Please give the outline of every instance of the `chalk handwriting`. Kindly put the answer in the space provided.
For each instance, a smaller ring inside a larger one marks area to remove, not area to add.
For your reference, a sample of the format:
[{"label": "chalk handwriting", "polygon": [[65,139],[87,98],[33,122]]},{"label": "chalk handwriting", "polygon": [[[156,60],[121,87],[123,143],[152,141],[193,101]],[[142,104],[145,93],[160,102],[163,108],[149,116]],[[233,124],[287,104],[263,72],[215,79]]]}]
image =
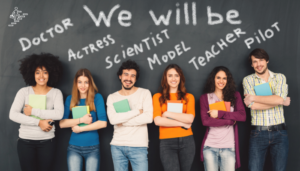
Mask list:
[{"label": "chalk handwriting", "polygon": [[[221,53],[221,51],[228,47],[230,43],[234,43],[237,39],[238,38],[240,38],[242,34],[243,35],[247,33],[239,28],[233,30],[233,33],[228,33],[225,37],[225,41],[222,39],[211,46],[211,49],[205,51],[205,58],[204,56],[200,56],[197,58],[196,59],[195,55],[188,63],[194,65],[195,69],[199,70],[199,68],[198,64],[203,67],[204,66],[208,63],[206,62],[210,62],[211,58],[214,58]],[[195,60],[197,59],[197,61]]]},{"label": "chalk handwriting", "polygon": [[108,35],[104,37],[101,39],[96,40],[96,42],[95,43],[91,43],[88,45],[84,47],[80,50],[79,49],[76,53],[71,49],[68,50],[68,59],[69,63],[72,59],[74,60],[78,59],[82,59],[84,56],[85,55],[89,55],[89,53],[99,52],[99,51],[105,47],[110,45],[115,44],[115,40],[108,34]]},{"label": "chalk handwriting", "polygon": [[260,38],[264,41],[266,41],[266,39],[269,39],[273,37],[275,31],[280,32],[280,30],[278,26],[278,22],[276,22],[270,26],[272,27],[267,29],[264,32],[264,34],[259,28],[258,31],[258,35],[255,31],[254,35],[255,39],[252,37],[250,37],[244,40],[244,42],[249,50],[250,48],[251,50],[251,46],[255,41],[256,40],[260,45],[261,41]]},{"label": "chalk handwriting", "polygon": [[[111,25],[111,19],[114,13],[120,6],[121,5],[117,4],[111,9],[107,17],[106,16],[102,10],[101,12],[100,10],[99,15],[97,19],[96,17],[93,13],[88,7],[89,6],[84,5],[83,7],[85,10],[89,15],[97,27],[99,27],[101,23],[102,19],[104,23],[107,27],[110,27]],[[124,27],[128,27],[131,26],[131,22],[129,22],[130,19],[131,21],[132,16],[131,12],[126,10],[121,10],[119,13],[118,17],[118,21],[120,25]],[[128,22],[124,22],[127,20]]]},{"label": "chalk handwriting", "polygon": [[[41,42],[46,42],[49,40],[45,36],[43,31],[42,33],[40,33],[39,37],[34,37],[32,40],[32,42],[29,38],[23,37],[19,38],[19,41],[21,45],[22,49],[22,51],[25,51],[31,48],[32,45],[38,46]],[[55,37],[53,31],[53,29],[56,33],[61,34],[70,27],[74,25],[71,22],[70,18],[65,18],[67,19],[62,20],[62,24],[63,25],[57,24],[49,29],[45,31],[49,38],[49,35],[52,39],[53,38]]]}]

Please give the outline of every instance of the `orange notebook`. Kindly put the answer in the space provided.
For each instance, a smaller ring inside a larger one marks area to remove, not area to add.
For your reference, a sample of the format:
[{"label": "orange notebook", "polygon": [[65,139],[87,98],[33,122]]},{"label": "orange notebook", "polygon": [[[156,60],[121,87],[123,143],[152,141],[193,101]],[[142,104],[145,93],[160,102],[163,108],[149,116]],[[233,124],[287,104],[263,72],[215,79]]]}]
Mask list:
[{"label": "orange notebook", "polygon": [[210,110],[216,110],[227,111],[226,108],[224,101],[219,101],[221,102],[217,102],[209,105]]}]

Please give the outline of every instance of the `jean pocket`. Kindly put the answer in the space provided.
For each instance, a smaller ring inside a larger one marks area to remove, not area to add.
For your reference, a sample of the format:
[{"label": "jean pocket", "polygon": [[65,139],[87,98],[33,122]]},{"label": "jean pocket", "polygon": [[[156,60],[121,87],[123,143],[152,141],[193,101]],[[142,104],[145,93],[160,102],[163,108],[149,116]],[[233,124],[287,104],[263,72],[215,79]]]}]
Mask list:
[{"label": "jean pocket", "polygon": [[204,146],[203,149],[203,151],[206,150],[210,149],[212,147],[206,146]]},{"label": "jean pocket", "polygon": [[283,136],[288,136],[287,131],[285,130],[278,130],[279,134]]},{"label": "jean pocket", "polygon": [[228,149],[232,152],[235,152],[235,147],[231,148]]},{"label": "jean pocket", "polygon": [[250,137],[253,138],[257,137],[258,136],[260,131],[256,130],[251,130]]}]

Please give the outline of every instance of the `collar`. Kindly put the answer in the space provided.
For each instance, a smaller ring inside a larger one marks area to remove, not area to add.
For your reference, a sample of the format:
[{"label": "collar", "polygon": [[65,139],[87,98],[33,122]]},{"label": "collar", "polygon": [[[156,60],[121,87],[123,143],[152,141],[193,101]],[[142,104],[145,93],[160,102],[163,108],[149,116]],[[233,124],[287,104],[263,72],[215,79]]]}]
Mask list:
[{"label": "collar", "polygon": [[[268,69],[269,75],[272,79],[274,77],[274,73]],[[262,79],[255,73],[254,73],[257,78]]]}]

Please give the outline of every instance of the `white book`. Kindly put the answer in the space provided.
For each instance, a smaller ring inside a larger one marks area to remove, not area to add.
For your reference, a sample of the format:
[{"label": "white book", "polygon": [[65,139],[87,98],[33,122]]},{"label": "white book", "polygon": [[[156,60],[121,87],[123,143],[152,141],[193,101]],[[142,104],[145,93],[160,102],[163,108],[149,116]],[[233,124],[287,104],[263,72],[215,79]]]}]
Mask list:
[{"label": "white book", "polygon": [[177,113],[182,113],[183,111],[183,104],[181,103],[167,103],[167,111]]}]

